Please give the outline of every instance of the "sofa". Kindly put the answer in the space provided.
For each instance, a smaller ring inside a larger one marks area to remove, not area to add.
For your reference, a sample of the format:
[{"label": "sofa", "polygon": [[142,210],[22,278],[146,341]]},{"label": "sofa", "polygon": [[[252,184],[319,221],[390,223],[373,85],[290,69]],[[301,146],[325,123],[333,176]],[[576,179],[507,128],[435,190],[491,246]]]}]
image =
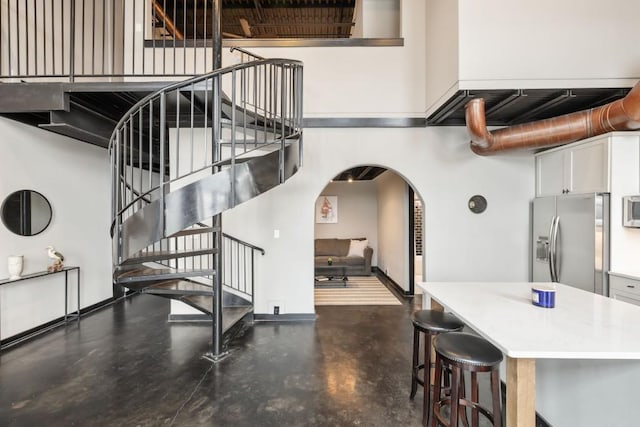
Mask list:
[{"label": "sofa", "polygon": [[[314,263],[315,267],[329,265],[329,257],[332,261],[331,266],[342,267],[346,267],[346,271],[348,275],[371,275],[371,264],[373,249],[369,246],[366,238],[347,239],[329,238],[317,238],[314,243]],[[316,270],[316,275],[323,274]]]}]

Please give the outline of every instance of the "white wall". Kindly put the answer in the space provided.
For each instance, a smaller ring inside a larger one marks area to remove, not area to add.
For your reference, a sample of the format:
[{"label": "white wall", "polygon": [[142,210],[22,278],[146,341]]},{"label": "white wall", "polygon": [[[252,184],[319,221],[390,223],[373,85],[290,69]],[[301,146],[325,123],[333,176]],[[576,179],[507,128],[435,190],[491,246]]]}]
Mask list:
[{"label": "white wall", "polygon": [[[425,105],[425,5],[423,1],[412,1],[404,0],[401,11],[402,31],[405,46],[395,47],[319,47],[281,48],[251,48],[250,51],[269,58],[282,58],[297,59],[304,62],[304,117],[424,117]],[[223,64],[237,63],[234,55],[223,49]]]},{"label": "white wall", "polygon": [[[2,139],[0,146],[0,200],[19,189],[30,189],[38,191],[48,199],[53,211],[52,221],[48,228],[39,235],[28,237],[15,235],[0,223],[0,278],[8,277],[6,258],[10,255],[24,255],[24,274],[42,271],[51,263],[47,256],[46,247],[51,244],[65,256],[65,266],[81,266],[81,307],[88,306],[112,297],[111,270],[111,243],[109,235],[110,213],[110,174],[107,150],[0,117],[0,132]],[[3,339],[64,315],[64,273],[0,286],[0,311]],[[70,298],[71,310],[76,308],[75,277],[70,274]]]},{"label": "white wall", "polygon": [[407,291],[409,290],[409,259],[408,240],[409,236],[408,229],[408,190],[407,183],[398,175],[389,170],[374,180],[379,192],[378,202],[378,225],[379,245],[378,268]]},{"label": "white wall", "polygon": [[[286,183],[225,213],[224,224],[226,232],[265,248],[267,254],[260,259],[261,269],[255,293],[255,313],[268,313],[269,303],[274,300],[283,301],[284,313],[313,313],[313,276],[314,202],[328,181],[338,173],[353,166],[365,164],[383,166],[394,170],[406,180],[423,199],[425,208],[425,238],[424,259],[427,281],[467,281],[471,280],[526,281],[528,276],[529,202],[534,193],[534,163],[531,155],[481,158],[469,151],[466,131],[458,126],[396,129],[305,129],[304,167]],[[488,209],[481,215],[472,214],[467,208],[467,201],[473,194],[482,194],[488,199]],[[273,229],[281,230],[279,239],[273,237]]]},{"label": "white wall", "polygon": [[323,190],[321,195],[331,195],[338,196],[338,223],[316,223],[314,218],[315,232],[315,238],[355,238],[366,237],[369,242],[369,246],[373,248],[372,266],[377,265],[378,237],[377,191],[374,181],[356,181],[352,182],[331,182]]},{"label": "white wall", "polygon": [[402,37],[400,30],[400,6],[401,0],[363,0],[362,8],[363,16],[363,37],[368,38],[395,38]]},{"label": "white wall", "polygon": [[[517,2],[506,0],[428,0],[427,15],[429,26],[435,21],[439,32],[445,23],[458,30],[458,70],[451,66],[455,64],[452,53],[444,48],[448,46],[455,50],[455,41],[445,37],[429,40],[427,76],[437,77],[437,81],[427,91],[428,111],[433,112],[437,106],[433,103],[442,97],[452,79],[457,82],[458,89],[504,88],[508,89],[529,88],[613,87],[633,85],[640,76],[636,42],[640,36],[640,28],[635,19],[640,13],[640,2],[629,0],[612,0],[605,5],[597,0],[567,0],[560,2],[553,0],[522,0]],[[457,24],[450,24],[457,16]],[[441,34],[449,35],[451,30],[446,31]]]},{"label": "white wall", "polygon": [[596,0],[567,0],[560,2],[553,0],[527,0],[515,2],[506,0],[488,0],[481,2],[470,0],[460,0],[460,80],[500,80],[505,79],[528,80],[568,80],[640,77],[640,65],[635,54],[640,31],[636,18],[640,13],[640,2],[625,0],[611,0],[606,5]]},{"label": "white wall", "polygon": [[611,225],[610,241],[611,245],[611,260],[610,271],[640,277],[640,263],[638,257],[640,253],[640,228],[622,227],[622,215],[623,209],[622,200],[623,196],[640,194],[640,132],[626,133],[618,132],[613,134],[611,142],[611,193],[610,197]]},{"label": "white wall", "polygon": [[457,88],[459,64],[459,40],[458,31],[459,27],[458,10],[458,0],[425,0],[426,8],[425,33],[425,47],[426,59],[425,82],[426,104],[429,108],[434,105],[438,105],[449,97]]}]

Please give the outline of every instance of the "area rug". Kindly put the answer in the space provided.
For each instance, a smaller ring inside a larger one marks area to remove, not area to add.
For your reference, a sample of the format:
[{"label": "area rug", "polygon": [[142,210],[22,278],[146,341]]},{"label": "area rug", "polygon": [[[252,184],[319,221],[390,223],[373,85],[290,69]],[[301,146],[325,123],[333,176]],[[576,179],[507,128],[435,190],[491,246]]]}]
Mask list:
[{"label": "area rug", "polygon": [[315,305],[400,305],[401,303],[385,286],[376,276],[348,277],[347,287],[336,286],[315,288]]}]

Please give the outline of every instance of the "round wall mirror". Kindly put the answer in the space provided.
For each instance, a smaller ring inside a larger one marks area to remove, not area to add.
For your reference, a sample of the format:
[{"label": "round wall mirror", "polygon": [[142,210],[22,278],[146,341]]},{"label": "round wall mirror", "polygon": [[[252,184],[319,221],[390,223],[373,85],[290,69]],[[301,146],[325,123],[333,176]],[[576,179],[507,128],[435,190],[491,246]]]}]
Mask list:
[{"label": "round wall mirror", "polygon": [[2,204],[1,211],[2,221],[7,228],[14,233],[23,236],[31,236],[36,235],[45,230],[50,223],[52,216],[52,211],[51,206],[47,199],[41,194],[32,190],[19,190],[6,197]]}]

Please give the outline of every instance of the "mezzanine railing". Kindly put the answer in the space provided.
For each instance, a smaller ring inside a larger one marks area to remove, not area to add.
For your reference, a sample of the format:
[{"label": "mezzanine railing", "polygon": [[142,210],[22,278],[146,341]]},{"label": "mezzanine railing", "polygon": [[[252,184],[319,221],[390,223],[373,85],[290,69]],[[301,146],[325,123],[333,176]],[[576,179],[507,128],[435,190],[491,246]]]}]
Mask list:
[{"label": "mezzanine railing", "polygon": [[78,79],[134,78],[148,76],[189,76],[200,75],[211,71],[214,63],[214,48],[220,35],[214,9],[216,2],[197,0],[0,0],[0,78],[21,80],[40,79],[54,79],[62,81],[74,81]]}]

